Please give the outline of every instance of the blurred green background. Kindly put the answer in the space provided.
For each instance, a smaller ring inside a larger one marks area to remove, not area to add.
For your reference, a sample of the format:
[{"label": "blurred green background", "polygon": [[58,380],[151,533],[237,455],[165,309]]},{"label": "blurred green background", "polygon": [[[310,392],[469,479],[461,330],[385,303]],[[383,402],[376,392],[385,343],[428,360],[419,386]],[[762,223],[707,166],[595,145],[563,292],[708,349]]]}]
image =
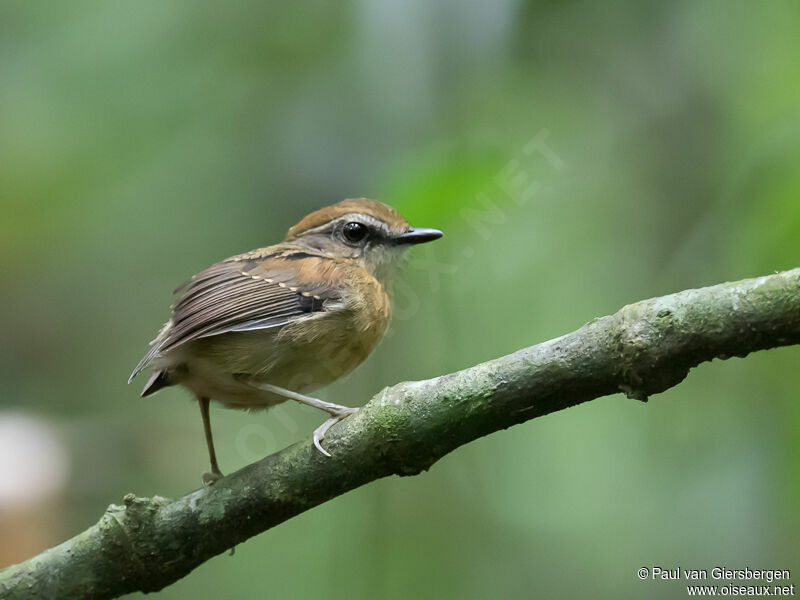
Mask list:
[{"label": "blurred green background", "polygon": [[[179,388],[139,400],[144,378],[126,386],[126,379],[168,313],[172,289],[189,275],[224,257],[277,241],[304,213],[347,197],[369,196],[394,205],[414,224],[444,229],[444,240],[415,250],[397,289],[397,313],[390,334],[361,368],[320,395],[343,404],[359,405],[385,385],[449,372],[555,337],[640,298],[796,267],[800,260],[800,4],[735,2],[378,1],[267,3],[73,1],[58,3],[5,0],[0,6],[0,381],[0,443],[4,484],[0,485],[0,560],[18,561],[83,530],[126,493],[177,497],[197,487],[207,461],[198,409]],[[643,404],[617,395],[493,434],[453,453],[420,477],[382,480],[321,506],[212,560],[160,594],[160,598],[474,598],[517,597],[672,598],[686,595],[679,583],[638,581],[639,566],[800,569],[800,403],[798,347],[700,366],[683,384]],[[310,435],[323,416],[296,406],[282,406],[267,414],[211,409],[221,467],[227,472]]]}]

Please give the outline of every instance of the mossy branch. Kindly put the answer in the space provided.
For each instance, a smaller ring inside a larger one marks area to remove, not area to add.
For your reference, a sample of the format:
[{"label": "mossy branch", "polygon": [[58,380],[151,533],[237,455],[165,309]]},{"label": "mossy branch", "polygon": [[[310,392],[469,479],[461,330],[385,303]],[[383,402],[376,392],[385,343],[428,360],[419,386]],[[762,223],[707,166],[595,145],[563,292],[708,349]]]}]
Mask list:
[{"label": "mossy branch", "polygon": [[125,497],[123,506],[111,505],[97,524],[62,544],[0,573],[1,599],[110,598],[138,590],[149,592],[159,590],[189,573],[201,563],[306,510],[371,481],[393,474],[413,476],[456,448],[489,433],[596,398],[620,392],[642,401],[681,382],[692,367],[715,358],[741,357],[758,350],[800,343],[800,268],[782,273],[675,294],[628,305],[612,316],[601,317],[564,336],[464,370],[425,381],[400,383],[379,393],[363,409],[332,429],[325,441],[334,458],[325,458],[307,440],[252,464],[208,487],[178,499]]}]

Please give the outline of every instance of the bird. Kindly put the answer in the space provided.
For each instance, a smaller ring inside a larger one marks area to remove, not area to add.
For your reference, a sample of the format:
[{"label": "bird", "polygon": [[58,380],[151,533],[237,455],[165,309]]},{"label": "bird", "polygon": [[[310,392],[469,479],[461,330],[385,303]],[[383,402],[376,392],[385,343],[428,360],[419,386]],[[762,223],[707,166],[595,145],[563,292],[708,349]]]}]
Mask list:
[{"label": "bird", "polygon": [[359,409],[323,401],[307,395],[351,372],[368,357],[385,333],[392,316],[391,282],[411,246],[439,239],[444,234],[436,229],[411,227],[404,217],[389,205],[366,198],[347,199],[312,212],[290,228],[282,242],[233,256],[202,270],[176,289],[170,317],[131,374],[127,383],[148,367],[153,372],[140,394],[144,398],[172,385],[187,388],[199,404],[211,471],[203,474],[203,483],[210,485],[223,477],[216,456],[209,413],[210,401],[235,409],[266,409],[290,399],[325,411],[330,417],[312,433],[314,445],[323,455],[332,456],[321,444],[329,428]]}]

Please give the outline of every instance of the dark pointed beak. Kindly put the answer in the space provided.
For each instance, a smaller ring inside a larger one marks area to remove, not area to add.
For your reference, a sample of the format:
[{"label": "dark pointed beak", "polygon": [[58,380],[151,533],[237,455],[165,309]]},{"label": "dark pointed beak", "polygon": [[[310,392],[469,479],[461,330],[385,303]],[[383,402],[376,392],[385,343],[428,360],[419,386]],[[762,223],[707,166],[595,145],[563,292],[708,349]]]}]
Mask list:
[{"label": "dark pointed beak", "polygon": [[394,240],[396,244],[416,244],[428,242],[441,238],[443,236],[442,232],[436,229],[426,228],[411,228],[410,230],[402,234],[395,236]]}]

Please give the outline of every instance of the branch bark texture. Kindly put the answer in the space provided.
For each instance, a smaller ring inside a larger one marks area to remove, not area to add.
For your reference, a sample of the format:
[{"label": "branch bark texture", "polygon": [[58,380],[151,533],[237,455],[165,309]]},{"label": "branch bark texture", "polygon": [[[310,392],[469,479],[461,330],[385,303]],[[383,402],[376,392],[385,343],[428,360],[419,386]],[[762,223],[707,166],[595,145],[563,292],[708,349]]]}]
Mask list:
[{"label": "branch bark texture", "polygon": [[425,381],[401,383],[380,392],[361,410],[333,428],[324,442],[334,457],[326,459],[307,440],[252,464],[208,487],[178,499],[125,497],[123,505],[111,505],[95,525],[71,539],[27,561],[0,571],[0,599],[105,599],[136,591],[155,592],[183,577],[206,560],[302,512],[371,481],[393,474],[413,475],[425,470],[455,448],[495,431],[596,398],[620,392],[642,401],[681,382],[692,367],[715,358],[743,357],[757,350],[800,343],[800,268],[768,276],[683,292],[628,305],[613,315],[595,319],[574,332],[467,369]]}]

